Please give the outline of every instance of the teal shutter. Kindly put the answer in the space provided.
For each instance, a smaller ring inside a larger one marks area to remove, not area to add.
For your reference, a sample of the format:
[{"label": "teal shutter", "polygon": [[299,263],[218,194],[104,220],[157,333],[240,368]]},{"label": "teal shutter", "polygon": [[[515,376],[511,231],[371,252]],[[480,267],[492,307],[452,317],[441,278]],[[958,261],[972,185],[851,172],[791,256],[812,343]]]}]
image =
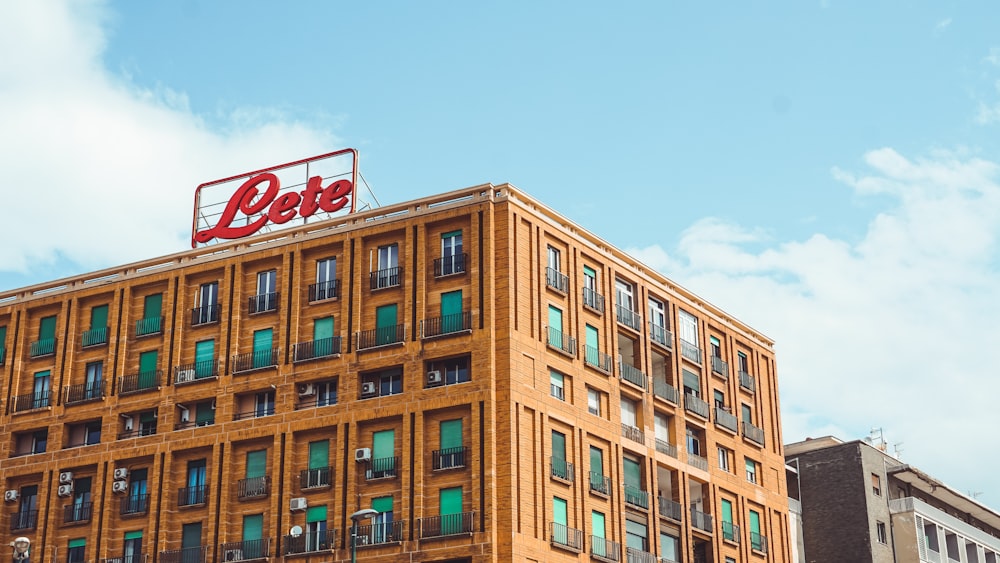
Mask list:
[{"label": "teal shutter", "polygon": [[201,543],[202,527],[200,522],[183,524],[182,531],[182,549],[186,549],[200,547]]},{"label": "teal shutter", "polygon": [[333,341],[335,325],[333,316],[328,317],[320,318],[314,320],[313,335],[313,351],[314,357],[322,357],[334,354],[333,345]]},{"label": "teal shutter", "polygon": [[214,339],[210,339],[197,342],[195,348],[195,368],[197,377],[205,377],[213,375],[215,371]]},{"label": "teal shutter", "polygon": [[44,340],[53,339],[55,336],[55,332],[56,316],[51,316],[40,319],[39,340]]},{"label": "teal shutter", "polygon": [[595,474],[604,475],[603,464],[603,451],[599,448],[591,446],[590,451],[590,471]]},{"label": "teal shutter", "polygon": [[700,388],[700,379],[698,375],[687,370],[683,370],[683,379],[685,388],[688,388],[694,390],[696,395],[700,397],[701,393]]},{"label": "teal shutter", "polygon": [[624,477],[625,485],[641,491],[641,471],[639,463],[633,460],[627,458],[623,460]]},{"label": "teal shutter", "polygon": [[144,306],[143,319],[152,319],[162,317],[162,294],[152,294],[154,295],[149,295],[144,298]]},{"label": "teal shutter", "polygon": [[107,320],[108,318],[108,305],[99,305],[101,306],[96,306],[91,309],[91,330],[102,329],[107,328],[108,324]]},{"label": "teal shutter", "polygon": [[267,328],[259,330],[253,332],[253,367],[256,368],[272,365],[273,332],[271,328]]},{"label": "teal shutter", "polygon": [[751,510],[749,513],[750,531],[755,534],[760,534],[760,516],[758,512]]},{"label": "teal shutter", "polygon": [[[592,523],[591,527],[592,531],[592,535],[598,538],[605,539],[606,530],[605,523],[605,514],[596,511],[592,511]],[[598,555],[606,555],[602,553],[598,553]]]},{"label": "teal shutter", "polygon": [[372,499],[372,509],[373,509],[381,513],[388,513],[393,511],[393,496],[387,496],[385,497],[378,497]]},{"label": "teal shutter", "polygon": [[372,459],[376,459],[394,457],[394,430],[377,431],[373,435]]},{"label": "teal shutter", "polygon": [[568,545],[567,514],[567,501],[557,497],[553,497],[553,519],[554,525],[552,531],[554,541],[563,545]]},{"label": "teal shutter", "polygon": [[459,514],[463,512],[463,492],[462,487],[454,487],[440,490],[439,508],[441,515]]},{"label": "teal shutter", "polygon": [[85,538],[77,538],[75,539],[70,539],[68,545],[69,548],[86,547],[86,542]]},{"label": "teal shutter", "polygon": [[548,322],[550,329],[562,334],[562,311],[556,307],[550,305],[549,308]]},{"label": "teal shutter", "polygon": [[566,460],[566,446],[565,435],[557,431],[552,431],[552,457],[562,460]]},{"label": "teal shutter", "polygon": [[448,333],[455,332],[463,329],[462,316],[462,291],[458,290],[441,294],[441,333]]},{"label": "teal shutter", "polygon": [[449,450],[455,448],[461,448],[463,445],[462,436],[463,424],[462,419],[441,421],[440,426],[440,450]]},{"label": "teal shutter", "polygon": [[140,539],[143,537],[143,533],[140,529],[139,531],[131,531],[125,533],[124,538],[126,541],[129,540]]},{"label": "teal shutter", "polygon": [[320,522],[325,522],[327,519],[327,506],[317,506],[307,508],[306,519],[307,523]]},{"label": "teal shutter", "polygon": [[154,372],[157,370],[158,360],[158,351],[155,350],[140,353],[139,362],[139,370],[140,374],[144,374]]},{"label": "teal shutter", "polygon": [[376,309],[376,344],[381,345],[396,342],[397,311],[397,304],[391,304],[389,305],[381,306]]},{"label": "teal shutter", "polygon": [[721,502],[722,520],[723,522],[732,524],[733,520],[732,509],[732,505],[731,501],[723,499]]},{"label": "teal shutter", "polygon": [[263,535],[263,514],[258,514],[256,515],[246,515],[243,519],[243,542],[258,540],[262,539]]},{"label": "teal shutter", "polygon": [[586,346],[595,350],[599,350],[598,341],[599,341],[598,334],[598,329],[590,325],[586,325]]},{"label": "teal shutter", "polygon": [[246,461],[246,478],[253,478],[264,477],[266,474],[266,450],[260,450],[256,451],[247,452]]},{"label": "teal shutter", "polygon": [[199,426],[203,426],[214,422],[214,415],[215,409],[211,408],[210,403],[199,403],[196,407],[197,410],[196,415],[196,424]]},{"label": "teal shutter", "polygon": [[593,268],[586,266],[583,267],[585,277],[586,276],[592,278],[596,278],[596,272]]},{"label": "teal shutter", "polygon": [[309,462],[308,469],[321,469],[329,466],[329,440],[320,440],[320,441],[309,442]]}]

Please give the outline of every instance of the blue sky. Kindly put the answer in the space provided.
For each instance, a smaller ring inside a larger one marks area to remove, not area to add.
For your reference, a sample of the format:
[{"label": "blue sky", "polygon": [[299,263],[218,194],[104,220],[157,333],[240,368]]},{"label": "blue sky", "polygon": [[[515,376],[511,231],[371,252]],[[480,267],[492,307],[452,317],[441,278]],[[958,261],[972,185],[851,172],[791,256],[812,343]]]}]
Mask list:
[{"label": "blue sky", "polygon": [[360,149],[362,173],[383,204],[488,182],[510,182],[777,340],[786,442],[829,433],[853,440],[880,426],[890,443],[902,442],[903,459],[999,508],[1000,492],[991,468],[1000,462],[992,417],[1000,384],[990,345],[1000,339],[998,132],[1000,114],[1000,6],[986,2],[761,2],[717,3],[635,2],[609,8],[607,3],[381,3],[201,1],[114,2],[47,0],[0,5],[8,31],[0,40],[0,71],[0,167],[7,179],[0,191],[7,218],[0,226],[0,288],[11,288],[186,249],[193,191],[199,183],[344,147]]}]

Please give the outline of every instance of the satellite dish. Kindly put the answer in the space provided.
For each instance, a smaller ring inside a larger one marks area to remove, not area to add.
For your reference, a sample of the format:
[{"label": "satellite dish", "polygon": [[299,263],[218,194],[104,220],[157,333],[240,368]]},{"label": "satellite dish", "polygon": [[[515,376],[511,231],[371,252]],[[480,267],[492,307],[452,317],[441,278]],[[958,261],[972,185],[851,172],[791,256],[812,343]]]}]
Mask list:
[{"label": "satellite dish", "polygon": [[300,537],[303,531],[302,527],[295,525],[290,530],[290,535],[294,537]]}]

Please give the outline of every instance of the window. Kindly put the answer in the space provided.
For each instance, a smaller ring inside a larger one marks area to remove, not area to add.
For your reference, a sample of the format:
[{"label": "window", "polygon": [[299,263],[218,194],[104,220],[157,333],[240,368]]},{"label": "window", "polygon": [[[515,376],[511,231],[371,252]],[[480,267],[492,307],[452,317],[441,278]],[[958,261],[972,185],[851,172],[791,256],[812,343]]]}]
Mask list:
[{"label": "window", "polygon": [[588,413],[598,416],[601,416],[601,401],[600,392],[593,388],[589,387],[587,388],[588,400]]},{"label": "window", "polygon": [[756,551],[761,552],[766,551],[766,538],[761,535],[760,513],[751,509],[749,512],[750,538],[751,542],[751,548]]},{"label": "window", "polygon": [[653,341],[662,344],[667,344],[668,340],[666,332],[667,326],[666,322],[665,307],[664,303],[654,298],[649,298],[648,305],[651,330],[651,336]]},{"label": "window", "polygon": [[181,489],[179,499],[182,506],[188,505],[205,504],[207,490],[206,481],[206,459],[198,459],[187,461],[187,472],[186,487]]},{"label": "window", "polygon": [[730,453],[728,449],[721,446],[717,448],[718,452],[718,463],[721,470],[726,472],[730,472]]},{"label": "window", "polygon": [[593,509],[591,517],[591,532],[592,536],[591,549],[591,553],[598,557],[617,560],[619,555],[614,549],[614,544],[606,541],[606,517],[604,513],[594,510]]},{"label": "window", "polygon": [[440,267],[437,275],[444,276],[465,272],[462,233],[460,230],[441,234],[441,256]]},{"label": "window", "polygon": [[[195,342],[195,360],[193,378],[196,379],[207,377],[215,376],[217,372],[217,366],[214,353],[214,338]],[[179,382],[182,381],[179,376]]]},{"label": "window", "polygon": [[635,401],[623,397],[620,402],[621,406],[621,420],[623,425],[634,427],[638,427],[637,418],[637,406]]},{"label": "window", "polygon": [[85,538],[69,539],[66,563],[84,563],[86,560],[86,542]]},{"label": "window", "polygon": [[253,344],[252,359],[250,369],[256,369],[276,365],[276,355],[273,350],[273,328],[265,328],[253,332]]},{"label": "window", "polygon": [[39,325],[39,339],[31,343],[29,354],[32,357],[36,357],[50,355],[54,354],[56,316],[48,316],[41,319]]},{"label": "window", "polygon": [[605,495],[609,495],[609,480],[604,476],[603,455],[603,450],[595,446],[590,446],[590,490]]},{"label": "window", "polygon": [[563,401],[565,400],[564,379],[563,374],[554,371],[550,371],[550,392],[551,396]]},{"label": "window", "polygon": [[615,279],[616,295],[616,304],[623,309],[629,311],[634,311],[633,292],[633,288],[631,283],[619,279]]},{"label": "window", "polygon": [[[443,360],[437,360],[427,363],[427,372],[438,371],[442,373],[444,384],[449,385],[459,383],[467,382],[471,380],[469,368],[469,356],[465,356]],[[433,386],[438,384],[428,380],[428,386]]]},{"label": "window", "polygon": [[711,349],[710,351],[712,356],[718,358],[722,357],[720,340],[714,336],[710,336],[710,345]]},{"label": "window", "polygon": [[560,251],[550,246],[547,249],[546,286],[565,294],[568,289],[568,277],[562,273]]},{"label": "window", "polygon": [[566,437],[563,433],[553,430],[551,433],[551,474],[552,476],[565,481],[573,481],[572,464],[568,463],[566,459]]},{"label": "window", "polygon": [[606,371],[610,371],[610,367],[609,363],[603,360],[604,354],[601,353],[599,347],[599,333],[596,327],[586,324],[585,327],[585,362],[589,365]]},{"label": "window", "polygon": [[148,510],[147,477],[147,468],[130,470],[129,479],[128,495],[122,505],[122,514],[137,514],[144,513]]},{"label": "window", "polygon": [[140,353],[139,360],[139,370],[135,390],[149,389],[158,386],[158,350],[153,350]]},{"label": "window", "polygon": [[276,270],[269,270],[257,273],[257,279],[256,294],[250,300],[249,310],[250,314],[277,310],[278,295],[276,287]]},{"label": "window", "polygon": [[396,476],[396,461],[395,454],[394,433],[393,429],[373,432],[372,443],[372,458],[369,464],[369,468],[367,476],[370,479],[387,478]]},{"label": "window", "polygon": [[[437,334],[446,334],[461,331],[467,328],[464,323],[462,290],[461,289],[441,294],[440,315],[440,324],[437,328]],[[435,331],[433,326],[428,327],[424,326],[424,332],[425,336],[430,336]]]},{"label": "window", "polygon": [[308,468],[301,476],[300,484],[302,489],[306,489],[314,487],[329,486],[330,482],[329,449],[329,439],[314,441],[308,443]]},{"label": "window", "polygon": [[461,486],[456,487],[442,488],[439,492],[439,499],[440,531],[441,535],[449,535],[463,532],[464,524],[463,519],[459,516],[463,511],[463,490]]},{"label": "window", "polygon": [[243,499],[248,498],[257,498],[267,495],[266,481],[267,455],[267,450],[254,450],[246,453],[245,466],[245,479],[238,483],[238,496]]},{"label": "window", "polygon": [[215,322],[219,321],[218,294],[218,282],[213,282],[202,284],[199,289],[196,300],[196,305],[192,317],[192,324],[196,325]]},{"label": "window", "polygon": [[371,289],[378,289],[397,286],[400,285],[400,269],[398,266],[398,244],[393,244],[381,246],[377,249],[376,269],[371,275]]},{"label": "window", "polygon": [[713,396],[714,402],[716,407],[721,409],[725,407],[725,397],[723,392],[719,390],[713,390]]},{"label": "window", "polygon": [[587,266],[583,266],[583,305],[599,312],[603,312],[604,308],[604,300],[598,289],[597,274],[596,270]]},{"label": "window", "polygon": [[182,525],[182,541],[181,545],[182,549],[193,549],[201,546],[202,526],[201,522],[195,522]]},{"label": "window", "polygon": [[86,364],[85,370],[86,374],[86,380],[82,396],[79,400],[89,400],[102,398],[103,392],[103,383],[102,379],[103,367],[103,362],[91,362]]},{"label": "window", "polygon": [[434,469],[445,469],[465,467],[465,449],[463,445],[463,419],[454,419],[441,421],[439,425],[439,443],[440,449],[436,452],[432,452],[432,464]]},{"label": "window", "polygon": [[732,501],[725,499],[721,499],[721,522],[723,535],[723,539],[729,541],[734,542],[738,542],[738,532],[733,520]]},{"label": "window", "polygon": [[195,404],[196,415],[195,423],[198,427],[214,425],[215,405],[214,399],[213,401],[206,401]]},{"label": "window", "polygon": [[683,310],[678,310],[678,321],[680,332],[680,338],[685,342],[697,346],[698,340],[698,335],[697,318]]},{"label": "window", "polygon": [[887,538],[886,527],[885,523],[881,522],[877,522],[876,524],[877,538],[880,543],[885,544],[887,543]]},{"label": "window", "polygon": [[384,496],[372,499],[372,508],[380,513],[372,518],[371,532],[372,536],[368,539],[370,543],[383,543],[395,541],[392,528],[393,518],[393,496]]},{"label": "window", "polygon": [[271,391],[255,393],[254,398],[254,417],[261,417],[273,415],[275,412],[275,391]]},{"label": "window", "polygon": [[76,478],[73,484],[73,490],[72,503],[67,510],[65,514],[65,522],[82,522],[90,520],[92,513],[91,490],[91,477]]},{"label": "window", "polygon": [[335,257],[317,260],[316,264],[316,275],[315,284],[311,289],[309,297],[310,301],[320,301],[338,297],[338,286],[336,276],[336,267],[337,261]]},{"label": "window", "polygon": [[94,306],[91,310],[90,329],[86,331],[82,334],[82,346],[85,347],[108,343],[108,306],[104,305]]},{"label": "window", "polygon": [[36,528],[37,524],[37,485],[21,486],[17,511],[11,514],[11,531],[19,530],[32,529]]},{"label": "window", "polygon": [[547,246],[547,267],[557,273],[561,272],[561,254],[559,250],[551,246]]},{"label": "window", "polygon": [[669,419],[666,414],[659,412],[654,412],[654,426],[655,438],[659,444],[661,442],[669,445]]},{"label": "window", "polygon": [[144,298],[142,318],[136,322],[136,336],[141,336],[158,333],[162,331],[162,293],[158,293],[145,296]]},{"label": "window", "polygon": [[878,474],[872,473],[871,475],[872,491],[875,496],[881,496],[881,490],[880,477]]},{"label": "window", "polygon": [[31,404],[31,408],[43,408],[49,406],[50,398],[50,371],[47,370],[34,373],[33,392]]},{"label": "window", "polygon": [[[403,337],[402,333],[398,324],[398,308],[397,304],[388,304],[376,308],[376,327],[374,335],[374,346],[379,346],[391,344],[402,341]],[[363,347],[371,347],[370,344]]]},{"label": "window", "polygon": [[648,534],[646,524],[626,519],[626,547],[645,552],[648,550]]},{"label": "window", "polygon": [[701,453],[700,448],[700,441],[699,437],[695,434],[693,430],[687,427],[686,432],[686,448],[688,453],[691,454],[700,456]]},{"label": "window", "polygon": [[749,373],[749,369],[748,356],[743,352],[739,351],[737,352],[738,368],[739,372],[744,373]]},{"label": "window", "polygon": [[679,537],[660,531],[661,558],[667,562],[676,562],[681,561],[680,550],[680,544]]},{"label": "window", "polygon": [[125,532],[124,536],[123,551],[123,561],[132,562],[137,562],[142,560],[142,540],[143,534],[141,530]]},{"label": "window", "polygon": [[306,524],[304,547],[304,552],[313,552],[327,549],[330,545],[326,536],[327,524],[327,507],[325,506],[313,506],[308,508],[306,514]]},{"label": "window", "polygon": [[745,459],[746,474],[748,482],[758,484],[757,468],[758,466],[757,462],[748,458]]},{"label": "window", "polygon": [[256,559],[264,557],[263,530],[263,514],[243,515],[243,524],[242,547],[241,559]]},{"label": "window", "polygon": [[552,541],[562,545],[568,545],[569,541],[567,527],[568,517],[567,500],[557,497],[553,497],[553,516]]},{"label": "window", "polygon": [[684,393],[687,395],[692,395],[700,398],[701,394],[700,383],[700,379],[698,375],[687,370],[683,370]]},{"label": "window", "polygon": [[643,486],[642,469],[641,461],[625,457],[623,461],[624,493],[625,503],[642,508],[648,508],[648,496]]}]

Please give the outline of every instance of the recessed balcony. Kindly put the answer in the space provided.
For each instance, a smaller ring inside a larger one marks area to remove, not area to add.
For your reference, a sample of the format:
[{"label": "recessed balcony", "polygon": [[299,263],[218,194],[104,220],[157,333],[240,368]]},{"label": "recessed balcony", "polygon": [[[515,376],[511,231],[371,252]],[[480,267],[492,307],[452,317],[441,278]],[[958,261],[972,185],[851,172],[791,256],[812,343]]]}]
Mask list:
[{"label": "recessed balcony", "polygon": [[621,379],[645,391],[647,387],[647,376],[640,369],[621,360],[619,360],[619,368]]},{"label": "recessed balcony", "polygon": [[363,350],[403,343],[405,336],[405,326],[404,323],[357,332],[358,350]]},{"label": "recessed balcony", "polygon": [[620,305],[616,305],[616,316],[618,323],[636,331],[640,331],[642,326],[641,315],[637,312],[632,310],[627,307]]},{"label": "recessed balcony", "polygon": [[738,431],[738,418],[730,412],[729,413],[728,407],[714,407],[716,425],[736,434]]},{"label": "recessed balcony", "polygon": [[649,322],[649,329],[650,339],[655,343],[668,349],[672,349],[673,336],[672,332],[668,330],[663,326]]},{"label": "recessed balcony", "polygon": [[460,513],[418,518],[419,539],[426,539],[457,535],[462,534],[471,534],[474,530],[474,511]]},{"label": "recessed balcony", "polygon": [[450,334],[466,332],[471,330],[471,312],[468,311],[439,317],[421,320],[420,325],[421,338],[426,339]]},{"label": "recessed balcony", "polygon": [[658,508],[659,516],[676,522],[680,522],[683,514],[683,508],[680,503],[671,499],[660,496],[658,498]]},{"label": "recessed balcony", "polygon": [[93,347],[103,345],[108,343],[109,327],[105,326],[105,327],[94,328],[83,332],[81,336],[81,344],[83,348]]},{"label": "recessed balcony", "polygon": [[604,296],[598,293],[595,290],[585,287],[583,289],[583,306],[599,313],[603,313],[605,308],[605,303]]},{"label": "recessed balcony", "polygon": [[765,437],[763,429],[756,426],[749,422],[744,421],[742,424],[742,433],[744,438],[761,446],[765,446]]},{"label": "recessed balcony", "polygon": [[334,357],[341,355],[342,340],[340,336],[333,337],[298,343],[293,346],[293,363],[298,363],[314,359]]},{"label": "recessed balcony", "polygon": [[678,401],[678,390],[674,387],[665,381],[657,379],[654,379],[653,384],[653,392],[654,396],[676,405]]},{"label": "recessed balcony", "polygon": [[690,393],[685,395],[684,402],[685,410],[701,417],[707,420],[709,418],[710,408],[707,402]]},{"label": "recessed balcony", "polygon": [[550,267],[546,267],[546,286],[559,292],[565,294],[568,292],[569,280],[568,276]]},{"label": "recessed balcony", "polygon": [[728,363],[724,361],[721,357],[711,356],[712,372],[717,375],[727,380],[729,376],[729,370]]},{"label": "recessed balcony", "polygon": [[712,515],[699,511],[694,508],[690,508],[691,524],[694,528],[711,534],[713,530],[713,522]]}]

